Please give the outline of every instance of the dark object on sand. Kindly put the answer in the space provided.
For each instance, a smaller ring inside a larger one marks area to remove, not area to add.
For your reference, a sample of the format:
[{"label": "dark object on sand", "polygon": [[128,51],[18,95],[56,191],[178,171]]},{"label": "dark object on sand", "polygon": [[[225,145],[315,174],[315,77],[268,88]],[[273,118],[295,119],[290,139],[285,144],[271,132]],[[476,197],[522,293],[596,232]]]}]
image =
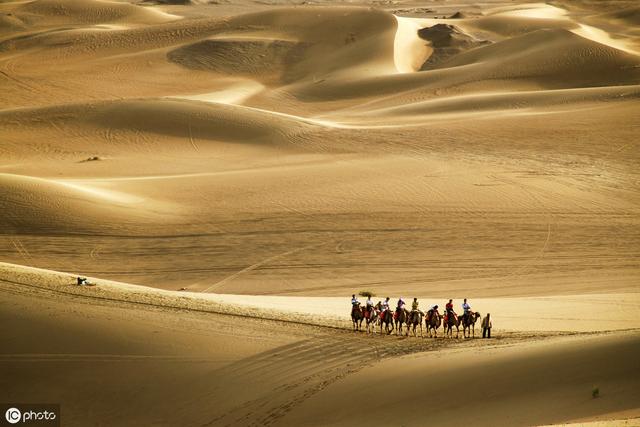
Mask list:
[{"label": "dark object on sand", "polygon": [[82,286],[95,286],[95,284],[88,281],[86,277],[82,277],[78,276],[77,279],[77,285]]}]

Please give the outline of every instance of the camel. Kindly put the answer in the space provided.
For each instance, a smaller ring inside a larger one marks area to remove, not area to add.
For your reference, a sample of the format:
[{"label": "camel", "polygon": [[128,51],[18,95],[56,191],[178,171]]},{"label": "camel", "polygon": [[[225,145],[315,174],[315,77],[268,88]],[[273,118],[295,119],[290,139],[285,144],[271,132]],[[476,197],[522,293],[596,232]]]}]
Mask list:
[{"label": "camel", "polygon": [[393,313],[388,309],[383,311],[378,315],[379,319],[380,330],[380,334],[382,334],[383,323],[385,325],[385,329],[387,333],[387,335],[391,333],[392,332],[394,328],[393,321]]},{"label": "camel", "polygon": [[422,320],[424,313],[418,310],[414,310],[408,314],[407,325],[407,337],[411,328],[413,330],[413,334],[417,337],[416,328],[419,324],[420,328],[421,336],[422,338],[423,336]]},{"label": "camel", "polygon": [[444,329],[445,337],[452,337],[452,329],[454,325],[456,328],[456,338],[460,337],[459,336],[459,328],[460,322],[457,316],[452,313],[450,313],[446,316],[446,320],[444,322]]},{"label": "camel", "polygon": [[365,312],[366,329],[367,333],[371,333],[375,332],[375,323],[378,319],[379,315],[379,303],[378,306],[374,307],[370,307],[370,310],[367,315]]},{"label": "camel", "polygon": [[429,337],[432,337],[432,330],[433,332],[433,337],[437,337],[437,330],[440,326],[442,324],[442,320],[443,316],[438,313],[434,311],[429,311],[425,319],[427,333],[429,334]]},{"label": "camel", "polygon": [[467,330],[471,333],[472,337],[475,337],[475,324],[480,317],[481,319],[481,314],[478,312],[472,312],[467,316],[463,316],[460,323],[462,324],[463,328],[463,337],[468,337]]},{"label": "camel", "polygon": [[361,326],[364,318],[364,314],[362,308],[358,305],[354,306],[353,306],[351,313],[351,316],[353,324],[353,330],[355,331],[359,331],[361,330]]},{"label": "camel", "polygon": [[[403,325],[407,323],[408,314],[407,309],[403,308],[399,311],[396,311],[396,315],[394,321],[396,331],[396,335],[402,335],[402,331]],[[408,330],[408,326],[407,324],[407,328]]]}]

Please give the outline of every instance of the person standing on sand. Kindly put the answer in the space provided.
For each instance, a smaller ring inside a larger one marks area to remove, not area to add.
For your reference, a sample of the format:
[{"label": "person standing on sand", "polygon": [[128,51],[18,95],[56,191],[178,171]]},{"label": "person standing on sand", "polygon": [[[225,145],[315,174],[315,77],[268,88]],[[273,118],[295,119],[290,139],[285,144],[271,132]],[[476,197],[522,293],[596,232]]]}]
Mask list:
[{"label": "person standing on sand", "polygon": [[483,334],[483,338],[491,338],[491,334],[492,322],[490,317],[490,313],[486,313],[488,314],[483,318],[481,326],[482,326]]}]

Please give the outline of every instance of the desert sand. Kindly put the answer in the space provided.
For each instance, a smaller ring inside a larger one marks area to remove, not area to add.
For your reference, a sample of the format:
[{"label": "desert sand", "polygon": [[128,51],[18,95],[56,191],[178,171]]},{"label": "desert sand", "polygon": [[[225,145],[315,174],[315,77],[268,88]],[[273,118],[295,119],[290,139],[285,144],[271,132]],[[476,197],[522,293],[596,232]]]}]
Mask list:
[{"label": "desert sand", "polygon": [[[0,2],[0,377],[1,403],[61,403],[63,425],[345,425],[371,418],[392,425],[497,425],[640,425],[640,176],[640,9],[635,1],[461,2],[203,1],[34,0]],[[349,298],[362,290],[375,293],[375,300],[419,297],[422,308],[454,298],[458,312],[465,296],[481,314],[491,312],[495,325],[492,340],[373,336],[350,331]],[[88,276],[95,286],[74,286],[76,275]]]}]

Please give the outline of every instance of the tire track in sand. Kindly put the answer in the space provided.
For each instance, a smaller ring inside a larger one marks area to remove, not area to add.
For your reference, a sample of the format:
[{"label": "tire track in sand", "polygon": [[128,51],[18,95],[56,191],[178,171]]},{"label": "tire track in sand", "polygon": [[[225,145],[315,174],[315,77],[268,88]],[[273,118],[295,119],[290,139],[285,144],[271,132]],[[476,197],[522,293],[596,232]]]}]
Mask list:
[{"label": "tire track in sand", "polygon": [[319,243],[316,243],[284,252],[267,258],[249,266],[231,275],[224,278],[201,291],[202,292],[208,292],[215,288],[220,287],[220,286],[233,280],[239,276],[257,269],[275,260],[309,249],[320,246],[326,245],[330,242],[323,242]]}]

